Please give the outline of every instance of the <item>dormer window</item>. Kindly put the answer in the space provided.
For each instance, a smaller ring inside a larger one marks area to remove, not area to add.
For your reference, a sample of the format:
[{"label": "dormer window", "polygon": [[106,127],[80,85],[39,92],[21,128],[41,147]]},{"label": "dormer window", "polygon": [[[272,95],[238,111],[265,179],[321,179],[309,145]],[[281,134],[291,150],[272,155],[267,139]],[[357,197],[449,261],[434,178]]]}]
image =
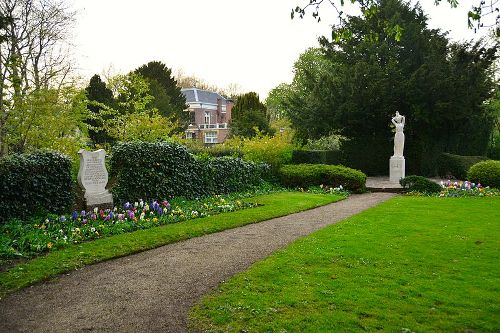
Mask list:
[{"label": "dormer window", "polygon": [[210,120],[210,113],[209,111],[205,111],[205,117],[204,115],[205,124],[209,124],[211,123]]}]

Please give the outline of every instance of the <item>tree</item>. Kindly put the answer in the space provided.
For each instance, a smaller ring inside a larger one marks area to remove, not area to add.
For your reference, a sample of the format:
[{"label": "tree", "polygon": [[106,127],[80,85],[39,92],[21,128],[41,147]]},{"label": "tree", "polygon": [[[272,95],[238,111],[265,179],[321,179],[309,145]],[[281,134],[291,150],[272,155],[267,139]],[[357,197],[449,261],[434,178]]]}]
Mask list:
[{"label": "tree", "polygon": [[160,114],[166,117],[173,117],[184,127],[188,125],[189,121],[189,113],[184,111],[187,107],[185,98],[172,75],[171,69],[169,69],[166,65],[159,61],[152,61],[138,68],[133,72],[140,75],[146,79],[150,88],[150,93],[154,98],[151,105],[158,110]]},{"label": "tree", "polygon": [[257,131],[263,134],[272,134],[273,131],[270,127],[266,112],[267,108],[260,100],[258,94],[254,92],[250,92],[238,97],[235,104],[232,109],[231,132],[231,136],[254,137],[257,133]]},{"label": "tree", "polygon": [[[485,153],[487,142],[493,124],[491,116],[483,105],[493,91],[493,80],[489,68],[497,56],[497,45],[488,48],[481,42],[474,44],[449,44],[445,36],[440,31],[427,29],[427,19],[419,6],[412,7],[397,0],[383,0],[372,14],[359,17],[349,17],[346,27],[351,33],[351,38],[330,41],[321,38],[321,52],[313,52],[302,56],[298,63],[291,93],[283,102],[298,136],[303,140],[327,135],[333,131],[350,139],[343,148],[356,167],[384,175],[387,169],[387,156],[391,155],[392,136],[389,118],[396,110],[408,117],[405,132],[407,136],[405,152],[411,172],[428,173],[432,175],[436,156],[443,151],[465,155],[480,155]],[[387,24],[400,26],[404,32],[399,42],[389,36],[386,30]]]},{"label": "tree", "polygon": [[105,115],[107,108],[115,108],[115,102],[112,91],[106,87],[106,83],[101,80],[100,76],[96,74],[90,80],[89,84],[85,89],[86,97],[88,101],[87,106],[88,112],[88,116],[85,122],[89,127],[88,134],[94,145],[112,144],[112,139],[103,129],[102,121],[109,117],[109,115]]},{"label": "tree", "polygon": [[[471,5],[471,9],[468,13],[468,19],[467,21],[468,27],[475,30],[482,28],[493,28],[497,37],[500,37],[500,5],[498,0],[477,0]],[[301,18],[305,16],[307,11],[311,10],[311,16],[319,22],[321,21],[319,10],[321,5],[325,2],[330,4],[332,8],[336,11],[338,18],[338,24],[333,24],[332,36],[337,39],[342,39],[349,38],[351,32],[344,26],[348,23],[348,18],[341,7],[344,6],[345,0],[309,0],[304,5],[295,7],[291,12],[292,20],[296,14]],[[380,5],[380,0],[351,0],[351,4],[357,4],[363,15],[371,15],[373,11]],[[401,36],[402,31],[400,25],[386,25],[387,33],[392,36],[398,41]],[[456,8],[459,2],[458,0],[445,0],[450,4],[452,8]],[[434,0],[435,5],[439,5],[442,0]]]},{"label": "tree", "polygon": [[[92,84],[87,87],[87,102],[88,118],[92,122],[88,129],[107,139],[100,144],[108,147],[112,143],[138,140],[149,141],[166,140],[180,125],[171,117],[166,117],[160,114],[158,109],[154,107],[154,97],[150,93],[150,87],[148,81],[139,74],[132,72],[126,75],[117,75],[109,79],[107,87],[103,87],[102,81],[96,75],[92,79]],[[88,98],[95,97],[94,101]]]},{"label": "tree", "polygon": [[41,0],[5,0],[0,3],[0,12],[3,19],[1,23],[4,27],[3,41],[0,45],[0,156],[7,154],[12,147],[7,146],[8,136],[12,134],[7,126],[10,118],[24,118],[26,110],[25,105],[31,94],[44,90],[48,91],[53,89],[60,90],[70,81],[69,76],[72,67],[68,58],[67,47],[67,33],[71,28],[74,21],[74,15],[62,0],[49,1]]},{"label": "tree", "polygon": [[59,151],[75,158],[79,149],[85,146],[87,142],[86,131],[82,125],[85,111],[81,106],[81,102],[84,98],[84,93],[80,90],[70,87],[66,87],[61,89],[41,89],[29,94],[26,98],[22,100],[22,105],[18,104],[18,107],[23,109],[23,117],[9,117],[7,124],[9,131],[6,143],[12,151],[21,152],[25,152],[40,149],[50,149]]}]

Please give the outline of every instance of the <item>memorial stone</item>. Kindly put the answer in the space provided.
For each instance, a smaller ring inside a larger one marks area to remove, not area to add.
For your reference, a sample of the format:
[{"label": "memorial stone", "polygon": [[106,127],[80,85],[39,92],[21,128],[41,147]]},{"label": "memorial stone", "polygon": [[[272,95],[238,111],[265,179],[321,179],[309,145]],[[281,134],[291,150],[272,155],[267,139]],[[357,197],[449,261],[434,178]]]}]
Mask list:
[{"label": "memorial stone", "polygon": [[85,192],[84,197],[86,202],[86,206],[88,210],[98,206],[100,209],[113,208],[113,200],[112,195],[106,188],[108,180],[108,173],[105,164],[106,151],[102,149],[92,152],[82,149],[78,152],[80,156],[80,166],[78,176],[78,182]]}]

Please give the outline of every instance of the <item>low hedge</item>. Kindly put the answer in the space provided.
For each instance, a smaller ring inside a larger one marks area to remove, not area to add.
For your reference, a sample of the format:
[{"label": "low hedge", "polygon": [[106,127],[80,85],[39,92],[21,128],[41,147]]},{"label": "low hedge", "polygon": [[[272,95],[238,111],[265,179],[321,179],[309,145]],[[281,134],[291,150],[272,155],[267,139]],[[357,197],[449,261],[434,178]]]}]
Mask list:
[{"label": "low hedge", "polygon": [[464,180],[467,178],[467,173],[470,167],[475,164],[481,161],[488,160],[488,157],[484,156],[468,156],[458,155],[447,153],[442,153],[439,157],[437,161],[437,167],[438,175],[443,178],[452,178]]},{"label": "low hedge", "polygon": [[485,186],[489,186],[495,188],[500,188],[500,161],[494,160],[487,160],[489,161],[484,161],[474,164],[469,170],[467,175],[469,180],[476,183],[480,183]]},{"label": "low hedge", "polygon": [[68,157],[59,153],[46,151],[41,151],[28,154],[22,154],[10,155],[0,160],[0,222],[4,222],[10,218],[19,218],[23,219],[37,214],[41,212],[63,213],[70,209],[74,199],[73,184],[71,173],[72,163]]},{"label": "low hedge", "polygon": [[312,164],[299,164],[295,165],[284,165],[279,171],[280,182],[285,186],[292,187],[300,187],[305,188],[316,185],[327,185],[335,187],[342,185],[345,189],[356,192],[360,192],[365,189],[366,175],[361,171],[338,165]]},{"label": "low hedge", "polygon": [[188,152],[186,148],[178,144],[165,142],[150,143],[146,142],[120,143],[113,147],[113,153],[111,159],[111,176],[116,184],[112,190],[115,201],[120,203],[141,198],[146,200],[167,198],[174,196],[182,196],[190,199],[210,195],[227,193],[245,190],[252,186],[260,184],[267,170],[265,165],[258,164],[244,161],[238,158],[223,157],[210,159],[197,158]]},{"label": "low hedge", "polygon": [[442,187],[438,184],[426,178],[421,176],[412,175],[401,179],[400,183],[404,190],[409,192],[413,191],[423,193],[437,193],[441,191]]}]

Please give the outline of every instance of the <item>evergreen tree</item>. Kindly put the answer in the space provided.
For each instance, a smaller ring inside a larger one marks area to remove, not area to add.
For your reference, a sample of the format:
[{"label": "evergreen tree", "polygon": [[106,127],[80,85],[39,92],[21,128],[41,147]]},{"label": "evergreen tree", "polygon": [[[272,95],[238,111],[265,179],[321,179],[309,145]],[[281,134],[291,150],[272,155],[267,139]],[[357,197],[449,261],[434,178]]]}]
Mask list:
[{"label": "evergreen tree", "polygon": [[89,136],[94,144],[100,145],[113,142],[112,138],[109,136],[103,128],[102,119],[106,119],[106,115],[104,114],[108,108],[114,108],[116,104],[111,90],[107,88],[105,83],[101,80],[100,76],[96,74],[90,80],[89,84],[85,89],[86,96],[88,101],[87,108],[89,113],[85,123],[89,125]]},{"label": "evergreen tree", "polygon": [[257,93],[253,92],[250,92],[238,97],[235,104],[232,109],[231,131],[231,135],[235,136],[252,137],[256,135],[256,127],[262,134],[272,134],[273,131],[269,124],[269,120],[266,113],[267,109],[265,105],[261,102]]},{"label": "evergreen tree", "polygon": [[[481,43],[449,44],[445,34],[427,27],[427,18],[418,5],[413,7],[398,0],[379,0],[376,8],[361,17],[350,17],[344,28],[351,33],[349,38],[330,41],[321,38],[321,52],[310,53],[297,64],[295,79],[284,103],[288,114],[301,139],[318,138],[334,131],[350,139],[343,147],[353,166],[373,174],[387,174],[387,157],[391,155],[393,135],[390,124],[390,118],[397,110],[407,117],[405,155],[408,161],[408,172],[433,175],[437,157],[442,151],[466,155],[480,155],[485,153],[493,124],[493,119],[483,102],[488,99],[493,90],[493,79],[489,68],[496,58],[498,44],[488,48]],[[387,26],[400,26],[403,32],[399,41],[392,38],[387,30]]]},{"label": "evergreen tree", "polygon": [[159,61],[153,61],[141,66],[134,71],[137,74],[139,74],[146,79],[150,87],[150,94],[155,98],[152,102],[152,107],[158,109],[160,114],[166,117],[172,117],[183,126],[187,126],[189,122],[189,113],[184,111],[187,107],[185,98],[172,75],[172,71],[166,65]]}]

